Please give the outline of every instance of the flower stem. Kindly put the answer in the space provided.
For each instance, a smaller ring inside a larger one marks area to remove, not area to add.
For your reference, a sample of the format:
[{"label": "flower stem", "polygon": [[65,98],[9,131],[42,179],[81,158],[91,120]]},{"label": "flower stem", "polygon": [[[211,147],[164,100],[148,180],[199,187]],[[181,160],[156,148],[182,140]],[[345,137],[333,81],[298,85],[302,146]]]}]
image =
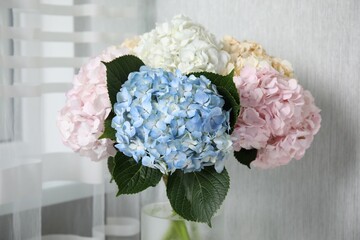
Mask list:
[{"label": "flower stem", "polygon": [[[162,240],[191,240],[190,236],[189,235],[185,220],[170,220],[170,225],[167,231]],[[163,175],[163,181],[166,187],[167,187],[168,179],[169,176],[167,175]],[[174,214],[176,214],[175,211]]]},{"label": "flower stem", "polygon": [[171,221],[170,226],[167,231],[163,239],[161,240],[191,240],[191,239],[188,232],[186,224],[184,220],[174,220],[176,221]]},{"label": "flower stem", "polygon": [[169,176],[164,174],[162,178],[163,178],[163,181],[165,185],[166,188],[167,186],[168,178]]}]

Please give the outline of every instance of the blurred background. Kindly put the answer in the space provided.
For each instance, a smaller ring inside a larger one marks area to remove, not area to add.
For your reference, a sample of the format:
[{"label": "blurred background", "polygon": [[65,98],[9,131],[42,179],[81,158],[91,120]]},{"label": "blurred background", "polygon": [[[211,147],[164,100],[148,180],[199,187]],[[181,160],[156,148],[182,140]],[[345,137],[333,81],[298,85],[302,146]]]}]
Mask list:
[{"label": "blurred background", "polygon": [[62,144],[55,123],[57,113],[65,101],[64,93],[70,88],[73,75],[88,57],[96,55],[108,45],[120,43],[126,38],[146,32],[155,26],[155,22],[170,20],[172,16],[181,13],[204,25],[220,39],[225,35],[231,35],[240,40],[251,40],[261,43],[269,54],[289,60],[293,65],[296,77],[303,86],[312,92],[316,99],[316,103],[322,110],[322,127],[313,144],[301,161],[292,161],[289,165],[270,170],[247,169],[233,161],[227,161],[231,179],[231,188],[224,207],[224,239],[269,240],[318,240],[339,239],[360,240],[360,109],[359,105],[360,79],[360,2],[356,0],[321,0],[315,1],[275,0],[271,1],[249,0],[224,0],[211,2],[206,0],[183,1],[167,0],[95,0],[1,0],[0,5],[0,220],[0,239],[113,239],[139,239],[139,222],[140,208],[151,199],[158,198],[163,189],[152,189],[140,195],[116,198],[114,184],[109,184],[104,163],[95,163],[77,156]]}]

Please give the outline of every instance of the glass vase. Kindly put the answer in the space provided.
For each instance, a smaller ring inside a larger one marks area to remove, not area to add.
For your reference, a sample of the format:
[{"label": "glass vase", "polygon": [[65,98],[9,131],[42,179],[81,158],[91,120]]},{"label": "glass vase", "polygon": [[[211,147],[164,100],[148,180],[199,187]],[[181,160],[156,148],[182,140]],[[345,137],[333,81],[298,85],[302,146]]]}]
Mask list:
[{"label": "glass vase", "polygon": [[143,206],[141,213],[141,240],[216,240],[223,239],[224,233],[224,222],[222,210],[219,210],[212,220],[212,229],[207,224],[188,221],[184,220],[173,211],[169,202],[156,202],[158,203],[153,203]]}]

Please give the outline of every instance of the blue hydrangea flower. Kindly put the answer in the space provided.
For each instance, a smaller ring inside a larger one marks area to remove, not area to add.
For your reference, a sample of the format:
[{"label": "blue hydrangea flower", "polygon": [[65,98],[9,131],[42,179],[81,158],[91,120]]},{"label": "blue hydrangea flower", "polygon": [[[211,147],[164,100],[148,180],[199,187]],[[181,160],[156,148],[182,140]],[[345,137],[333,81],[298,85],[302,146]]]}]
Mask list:
[{"label": "blue hydrangea flower", "polygon": [[178,71],[174,74],[170,72],[166,72],[161,69],[154,69],[144,66],[137,72],[130,73],[127,80],[117,94],[117,102],[114,106],[115,116],[112,121],[112,126],[116,131],[116,143],[115,147],[126,155],[146,166],[159,169],[163,173],[171,173],[178,169],[188,172],[199,171],[204,167],[213,165],[218,173],[224,169],[224,160],[231,151],[232,143],[228,134],[229,124],[229,112],[223,110],[224,102],[222,96],[218,94],[216,87],[206,77],[184,76]]}]

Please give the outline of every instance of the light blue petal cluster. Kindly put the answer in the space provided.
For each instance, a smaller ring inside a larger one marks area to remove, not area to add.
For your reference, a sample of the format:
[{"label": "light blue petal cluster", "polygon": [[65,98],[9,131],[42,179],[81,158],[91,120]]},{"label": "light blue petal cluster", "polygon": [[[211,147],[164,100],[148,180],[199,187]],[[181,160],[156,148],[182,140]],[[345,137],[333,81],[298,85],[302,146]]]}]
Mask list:
[{"label": "light blue petal cluster", "polygon": [[228,134],[229,126],[229,112],[223,111],[224,101],[222,96],[218,94],[216,87],[206,77],[184,76],[178,70],[175,74],[161,70],[142,66],[139,72],[130,73],[127,80],[117,94],[117,102],[114,106],[115,116],[112,121],[112,127],[116,129],[116,148],[125,154],[146,166],[159,169],[162,173],[173,173],[177,168],[187,172],[200,171],[203,167],[214,165],[217,172],[221,172],[224,167],[224,160],[231,151],[231,140]]}]

